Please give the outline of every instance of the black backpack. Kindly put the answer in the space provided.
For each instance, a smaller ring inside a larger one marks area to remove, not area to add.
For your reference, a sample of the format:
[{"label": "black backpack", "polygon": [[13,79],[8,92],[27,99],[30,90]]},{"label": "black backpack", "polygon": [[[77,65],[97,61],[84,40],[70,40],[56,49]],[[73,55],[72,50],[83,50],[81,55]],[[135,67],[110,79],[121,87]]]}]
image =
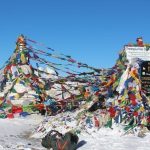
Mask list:
[{"label": "black backpack", "polygon": [[42,139],[42,143],[41,143],[43,147],[51,149],[49,148],[52,148],[54,150],[76,150],[77,148],[77,144],[79,139],[77,135],[70,132],[68,132],[64,135],[63,135],[57,131],[56,130],[52,130]]}]

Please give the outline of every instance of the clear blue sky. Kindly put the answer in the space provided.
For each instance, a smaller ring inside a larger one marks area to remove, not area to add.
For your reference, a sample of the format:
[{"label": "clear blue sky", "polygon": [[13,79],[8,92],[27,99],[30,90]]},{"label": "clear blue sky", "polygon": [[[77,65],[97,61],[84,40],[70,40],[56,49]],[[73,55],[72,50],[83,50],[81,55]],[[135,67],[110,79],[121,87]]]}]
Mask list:
[{"label": "clear blue sky", "polygon": [[135,42],[137,36],[142,36],[146,43],[150,43],[150,0],[23,0],[25,1],[17,0],[1,0],[0,3],[0,67],[5,62],[12,53],[15,47],[15,43],[16,39],[21,33],[37,41],[42,42],[49,46],[73,57],[82,62],[84,62],[92,66],[99,67],[107,68],[113,66],[115,62],[118,57],[118,52],[122,49],[124,44],[131,42]]}]

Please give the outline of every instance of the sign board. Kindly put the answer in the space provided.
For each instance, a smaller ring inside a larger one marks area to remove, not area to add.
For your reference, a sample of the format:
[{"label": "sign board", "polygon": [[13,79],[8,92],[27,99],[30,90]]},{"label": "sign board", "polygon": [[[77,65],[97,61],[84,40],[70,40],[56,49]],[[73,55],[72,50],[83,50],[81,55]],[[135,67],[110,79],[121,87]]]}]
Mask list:
[{"label": "sign board", "polygon": [[144,61],[143,63],[142,61],[141,68],[141,78],[142,90],[144,90],[145,91],[147,96],[150,96],[150,61]]},{"label": "sign board", "polygon": [[131,63],[133,59],[138,58],[145,61],[150,61],[150,50],[147,50],[146,47],[138,47],[132,46],[134,47],[130,46],[125,46],[125,50],[126,52],[127,58],[129,61],[129,63]]}]

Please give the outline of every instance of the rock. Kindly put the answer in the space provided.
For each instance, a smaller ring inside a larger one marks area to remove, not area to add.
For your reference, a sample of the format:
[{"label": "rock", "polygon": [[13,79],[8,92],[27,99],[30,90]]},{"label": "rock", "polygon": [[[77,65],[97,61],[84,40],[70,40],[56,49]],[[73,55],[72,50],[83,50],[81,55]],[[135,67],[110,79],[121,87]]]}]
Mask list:
[{"label": "rock", "polygon": [[145,132],[141,131],[138,133],[138,137],[142,138],[146,136],[147,135],[143,133]]}]

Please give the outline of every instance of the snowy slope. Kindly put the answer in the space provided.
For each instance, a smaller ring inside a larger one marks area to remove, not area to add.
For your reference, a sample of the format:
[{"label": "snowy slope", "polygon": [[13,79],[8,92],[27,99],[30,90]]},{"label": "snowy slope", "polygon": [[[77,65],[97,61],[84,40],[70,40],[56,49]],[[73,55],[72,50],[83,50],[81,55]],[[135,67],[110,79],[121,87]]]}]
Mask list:
[{"label": "snowy slope", "polygon": [[[41,139],[38,139],[30,138],[31,133],[37,125],[43,118],[39,116],[35,115],[32,115],[26,118],[18,118],[12,119],[14,120],[8,119],[0,120],[0,130],[1,128],[0,137],[0,150],[47,150],[41,146]],[[146,133],[146,135],[144,138],[140,138],[133,134],[132,135],[128,135],[122,136],[122,133],[116,127],[114,130],[106,128],[101,128],[100,130],[91,134],[85,133],[79,135],[79,142],[81,143],[85,143],[84,145],[79,148],[79,150],[134,150],[149,150],[150,136],[150,132]]]},{"label": "snowy slope", "polygon": [[40,140],[30,139],[30,135],[34,128],[43,118],[40,116],[36,115],[32,115],[25,118],[21,118],[7,119],[0,119],[0,150],[31,150],[31,146],[32,148],[32,150],[43,150],[43,149],[40,144]]}]

